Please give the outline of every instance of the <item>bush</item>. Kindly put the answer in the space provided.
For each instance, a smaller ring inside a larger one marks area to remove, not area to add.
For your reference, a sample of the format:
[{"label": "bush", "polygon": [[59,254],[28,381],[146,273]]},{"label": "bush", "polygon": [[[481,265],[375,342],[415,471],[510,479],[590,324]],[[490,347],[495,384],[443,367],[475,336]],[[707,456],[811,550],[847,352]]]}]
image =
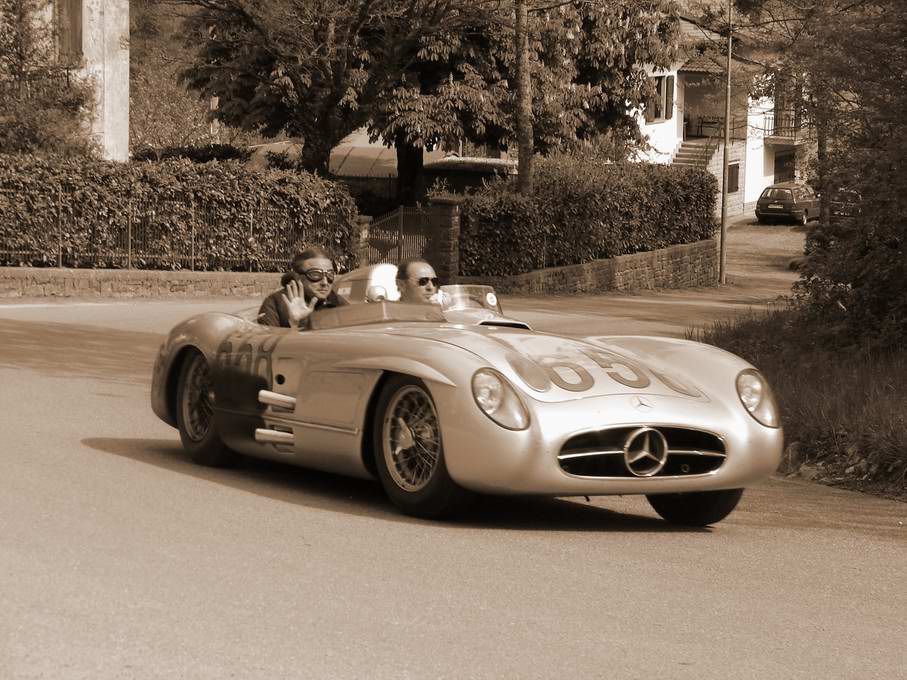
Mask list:
[{"label": "bush", "polygon": [[815,323],[826,328],[827,335],[840,346],[860,345],[885,349],[900,346],[907,333],[907,219],[907,178],[892,157],[899,150],[877,149],[848,149],[848,154],[837,154],[832,160],[843,176],[833,181],[860,194],[859,213],[849,222],[817,225],[807,236],[807,256],[795,291]]},{"label": "bush", "polygon": [[248,269],[263,271],[281,270],[294,250],[304,243],[320,244],[332,251],[341,267],[350,262],[356,213],[351,196],[339,185],[307,173],[249,172],[236,163],[195,164],[186,160],[125,164],[71,159],[0,155],[0,257],[8,264],[56,264],[59,255],[68,266],[126,266],[128,247],[134,266],[149,268]]},{"label": "bush", "polygon": [[794,471],[803,461],[820,468],[825,478],[851,486],[869,484],[883,493],[903,496],[907,490],[907,395],[902,387],[907,379],[907,354],[903,349],[887,352],[832,349],[827,344],[826,332],[813,325],[810,314],[796,305],[714,324],[702,332],[690,334],[693,339],[710,343],[739,355],[759,368],[766,376],[778,399],[786,441],[798,450],[797,460],[792,460]]},{"label": "bush", "polygon": [[460,248],[460,274],[467,276],[511,275],[545,267],[570,265],[710,238],[717,227],[713,217],[717,187],[715,178],[705,171],[668,166],[631,163],[613,164],[599,160],[563,156],[538,160],[534,175],[534,193],[526,198],[518,194],[511,179],[495,181],[464,198]]}]

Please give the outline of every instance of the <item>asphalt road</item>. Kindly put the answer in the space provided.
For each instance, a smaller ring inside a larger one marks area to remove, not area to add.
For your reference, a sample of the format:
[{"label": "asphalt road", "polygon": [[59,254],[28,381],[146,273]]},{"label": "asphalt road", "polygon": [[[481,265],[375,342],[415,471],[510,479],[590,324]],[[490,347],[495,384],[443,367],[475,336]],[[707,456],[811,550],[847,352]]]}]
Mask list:
[{"label": "asphalt road", "polygon": [[[378,485],[272,464],[250,462],[235,470],[214,470],[193,466],[182,455],[176,431],[156,420],[148,405],[151,360],[162,335],[174,322],[197,310],[244,306],[233,300],[197,303],[21,304],[0,306],[0,678],[655,678],[904,678],[907,674],[907,505],[796,481],[773,479],[748,490],[735,514],[711,530],[680,530],[660,521],[642,498],[486,499],[456,522],[430,523],[401,516],[385,500]],[[729,315],[772,292],[755,274],[719,291],[593,298],[505,300],[507,310],[542,327],[585,332],[683,332],[689,323]]]}]

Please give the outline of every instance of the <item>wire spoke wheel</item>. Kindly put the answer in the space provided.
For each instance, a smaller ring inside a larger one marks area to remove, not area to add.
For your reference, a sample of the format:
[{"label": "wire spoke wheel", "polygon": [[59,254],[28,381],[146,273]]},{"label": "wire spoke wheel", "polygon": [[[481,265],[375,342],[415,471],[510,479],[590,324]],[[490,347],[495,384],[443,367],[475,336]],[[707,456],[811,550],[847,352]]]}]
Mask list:
[{"label": "wire spoke wheel", "polygon": [[192,362],[186,375],[185,386],[181,401],[182,419],[187,436],[194,442],[202,442],[208,434],[212,425],[213,411],[211,400],[212,384],[210,370],[204,357],[198,356]]},{"label": "wire spoke wheel", "polygon": [[387,469],[394,483],[401,489],[408,492],[418,492],[428,485],[439,466],[442,450],[438,417],[430,397],[419,385],[407,385],[393,395],[384,414],[382,426],[382,442],[383,454]]}]

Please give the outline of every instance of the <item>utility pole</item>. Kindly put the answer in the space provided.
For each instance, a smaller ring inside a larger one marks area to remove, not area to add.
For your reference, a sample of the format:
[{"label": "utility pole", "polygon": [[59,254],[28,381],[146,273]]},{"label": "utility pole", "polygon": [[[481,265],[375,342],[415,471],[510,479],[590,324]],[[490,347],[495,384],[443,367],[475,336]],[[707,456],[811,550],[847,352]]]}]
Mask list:
[{"label": "utility pole", "polygon": [[515,27],[514,36],[516,59],[517,96],[515,116],[518,147],[518,169],[517,186],[519,194],[528,195],[532,191],[532,165],[534,146],[532,120],[532,99],[528,35],[529,30],[527,0],[514,0]]},{"label": "utility pole", "polygon": [[722,196],[719,263],[719,284],[726,284],[726,251],[728,186],[729,172],[729,149],[731,138],[731,75],[732,53],[732,0],[727,1],[728,22],[727,55],[726,80],[724,140]]}]

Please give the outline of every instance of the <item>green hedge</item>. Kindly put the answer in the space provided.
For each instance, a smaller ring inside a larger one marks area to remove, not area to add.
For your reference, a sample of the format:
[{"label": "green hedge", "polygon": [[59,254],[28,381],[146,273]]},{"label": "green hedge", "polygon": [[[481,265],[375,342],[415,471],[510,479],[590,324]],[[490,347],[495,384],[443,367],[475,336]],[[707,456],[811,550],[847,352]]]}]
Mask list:
[{"label": "green hedge", "polygon": [[281,271],[294,250],[306,243],[327,246],[343,267],[350,262],[356,217],[355,203],[342,186],[307,173],[251,172],[232,162],[196,164],[186,160],[122,164],[82,159],[0,155],[0,264],[49,265],[110,267],[179,268],[267,271]]},{"label": "green hedge", "polygon": [[563,156],[538,160],[535,166],[533,195],[526,197],[516,194],[514,180],[498,180],[464,198],[460,243],[460,274],[466,276],[512,275],[546,267],[570,265],[711,238],[717,228],[713,217],[718,183],[713,176],[704,170],[637,163],[612,164],[602,161]]}]

